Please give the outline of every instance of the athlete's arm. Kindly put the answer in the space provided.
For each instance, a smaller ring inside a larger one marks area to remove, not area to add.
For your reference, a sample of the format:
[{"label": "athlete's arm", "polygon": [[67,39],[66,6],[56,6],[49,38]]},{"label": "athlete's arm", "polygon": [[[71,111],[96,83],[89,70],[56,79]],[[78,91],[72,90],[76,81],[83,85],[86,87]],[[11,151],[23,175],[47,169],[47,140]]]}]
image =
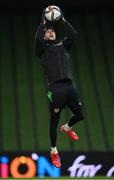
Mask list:
[{"label": "athlete's arm", "polygon": [[46,22],[42,21],[39,26],[36,32],[35,39],[35,51],[36,55],[40,56],[43,52],[45,47],[44,34],[44,30],[46,27],[45,23]]},{"label": "athlete's arm", "polygon": [[44,38],[44,32],[47,25],[47,22],[44,15],[45,10],[43,10],[42,15],[41,22],[36,32],[35,39],[35,51],[36,55],[41,56],[41,55],[43,52],[45,48],[46,44]]},{"label": "athlete's arm", "polygon": [[63,18],[62,17],[62,21],[64,26],[66,36],[65,37],[63,41],[63,43],[65,47],[68,51],[70,50],[73,44],[76,37],[77,32],[76,31],[73,27],[68,21]]}]

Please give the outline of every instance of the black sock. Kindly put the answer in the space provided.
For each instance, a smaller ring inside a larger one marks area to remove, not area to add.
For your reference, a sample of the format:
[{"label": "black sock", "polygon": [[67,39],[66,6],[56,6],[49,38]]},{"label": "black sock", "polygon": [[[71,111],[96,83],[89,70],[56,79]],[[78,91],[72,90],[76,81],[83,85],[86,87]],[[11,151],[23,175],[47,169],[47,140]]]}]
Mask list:
[{"label": "black sock", "polygon": [[71,117],[70,121],[68,123],[69,126],[71,127],[75,124],[79,122],[81,120],[83,120],[82,110],[80,109],[79,109],[75,111],[75,115]]},{"label": "black sock", "polygon": [[73,125],[80,121],[80,120],[75,117],[77,116],[73,116],[68,123],[68,126],[72,127]]}]

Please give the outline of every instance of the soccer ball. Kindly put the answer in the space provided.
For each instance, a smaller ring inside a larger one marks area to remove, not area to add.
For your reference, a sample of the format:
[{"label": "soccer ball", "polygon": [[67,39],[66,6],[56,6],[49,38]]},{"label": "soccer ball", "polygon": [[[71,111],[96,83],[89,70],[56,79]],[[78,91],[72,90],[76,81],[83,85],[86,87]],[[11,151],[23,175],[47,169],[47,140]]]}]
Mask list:
[{"label": "soccer ball", "polygon": [[51,5],[53,6],[48,6],[45,10],[45,18],[50,21],[56,21],[60,19],[61,17],[61,11],[59,7],[57,6]]}]

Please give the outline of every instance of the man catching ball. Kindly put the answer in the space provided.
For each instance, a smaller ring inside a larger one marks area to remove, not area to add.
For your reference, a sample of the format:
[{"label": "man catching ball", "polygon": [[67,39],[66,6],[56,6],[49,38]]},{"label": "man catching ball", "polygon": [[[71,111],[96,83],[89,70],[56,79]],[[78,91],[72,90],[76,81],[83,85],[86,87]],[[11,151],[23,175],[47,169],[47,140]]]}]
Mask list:
[{"label": "man catching ball", "polygon": [[[37,30],[35,38],[35,51],[37,56],[40,57],[41,61],[48,84],[48,95],[50,111],[50,128],[49,132],[51,144],[51,150],[50,154],[52,162],[53,165],[59,168],[61,167],[61,164],[58,151],[56,146],[57,134],[57,127],[59,122],[61,111],[67,106],[69,107],[73,114],[73,115],[69,121],[65,124],[61,126],[61,131],[68,135],[72,140],[77,141],[79,138],[77,134],[72,130],[72,126],[79,122],[79,121],[83,119],[81,102],[80,102],[76,87],[73,81],[72,70],[71,71],[70,58],[70,51],[74,43],[76,35],[76,31],[75,30],[67,20],[63,17],[62,12],[60,17],[56,19],[56,23],[60,23],[61,21],[62,26],[62,30],[66,31],[65,32],[65,36],[64,39],[60,40],[57,39],[56,29],[54,29],[53,24],[53,22],[51,22],[51,27],[49,21],[46,17],[44,12],[43,10],[42,20]],[[53,6],[49,6],[49,10],[48,12],[51,18],[54,18],[54,10]]]}]

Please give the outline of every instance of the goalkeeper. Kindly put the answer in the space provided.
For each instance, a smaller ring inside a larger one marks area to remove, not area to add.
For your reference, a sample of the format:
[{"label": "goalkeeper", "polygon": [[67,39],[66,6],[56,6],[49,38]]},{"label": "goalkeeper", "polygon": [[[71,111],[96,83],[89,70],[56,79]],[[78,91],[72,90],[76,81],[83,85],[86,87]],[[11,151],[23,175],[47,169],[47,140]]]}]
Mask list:
[{"label": "goalkeeper", "polygon": [[57,138],[57,128],[59,121],[61,112],[65,106],[69,107],[73,114],[73,115],[67,123],[61,126],[61,131],[68,135],[71,139],[75,141],[78,140],[78,135],[72,130],[72,126],[79,122],[79,121],[83,119],[82,108],[77,91],[76,87],[73,81],[72,72],[70,62],[70,51],[74,43],[74,42],[76,35],[76,31],[68,21],[64,19],[63,15],[61,15],[61,17],[56,23],[60,23],[62,27],[61,28],[65,30],[65,35],[63,40],[58,40],[57,37],[56,30],[53,25],[53,22],[51,22],[51,27],[49,22],[45,17],[44,12],[43,10],[42,16],[42,20],[37,30],[35,38],[35,51],[37,56],[40,57],[41,61],[47,81],[48,85],[48,93],[47,93],[49,101],[50,113],[50,127],[49,132],[51,144],[51,150],[50,154],[52,163],[55,166],[59,168],[61,167],[61,164],[56,144]]}]

